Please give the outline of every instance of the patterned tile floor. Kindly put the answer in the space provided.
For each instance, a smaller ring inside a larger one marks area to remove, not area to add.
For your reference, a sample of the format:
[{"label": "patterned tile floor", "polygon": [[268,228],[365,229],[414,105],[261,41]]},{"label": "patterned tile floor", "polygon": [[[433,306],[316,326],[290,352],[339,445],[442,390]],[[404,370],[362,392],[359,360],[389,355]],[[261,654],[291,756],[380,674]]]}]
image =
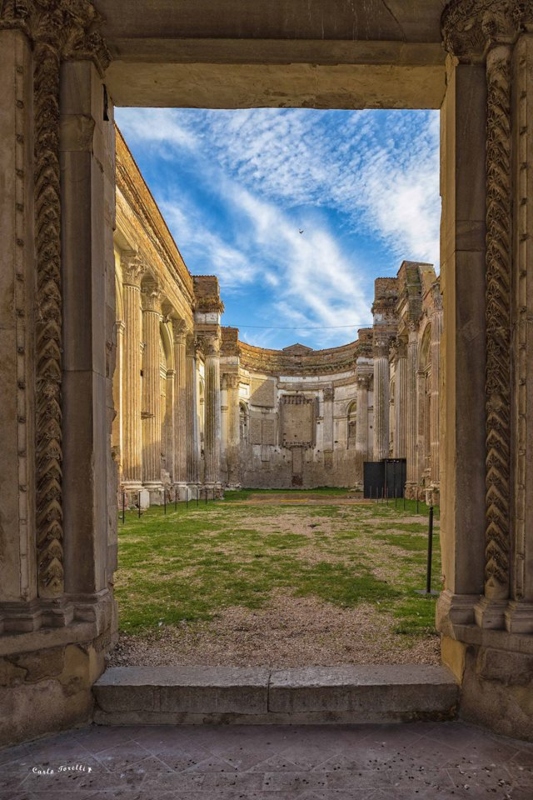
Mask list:
[{"label": "patterned tile floor", "polygon": [[0,751],[0,800],[87,800],[123,798],[127,800],[336,800],[456,800],[485,798],[493,800],[533,800],[533,745],[499,737],[460,722],[446,723],[415,723],[407,725],[315,726],[286,726],[88,727]]}]

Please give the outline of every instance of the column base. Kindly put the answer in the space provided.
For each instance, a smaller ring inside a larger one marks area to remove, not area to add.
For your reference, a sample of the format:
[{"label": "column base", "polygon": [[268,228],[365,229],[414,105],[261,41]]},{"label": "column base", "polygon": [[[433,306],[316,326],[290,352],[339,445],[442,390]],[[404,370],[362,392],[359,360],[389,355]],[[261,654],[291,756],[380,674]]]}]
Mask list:
[{"label": "column base", "polygon": [[505,619],[505,626],[508,632],[519,634],[529,634],[533,633],[533,603],[529,602],[515,601],[511,601],[508,605],[504,615]]},{"label": "column base", "polygon": [[74,606],[63,596],[57,600],[50,600],[36,599],[28,603],[21,602],[5,603],[0,603],[0,633],[30,633],[45,628],[65,628],[73,621],[75,614]]},{"label": "column base", "polygon": [[186,482],[178,482],[173,485],[173,490],[176,494],[177,499],[181,502],[186,502],[191,498],[189,487]]},{"label": "column base", "polygon": [[475,622],[481,628],[496,630],[501,630],[505,628],[505,615],[508,605],[508,601],[494,601],[484,596],[475,606]]},{"label": "column base", "polygon": [[405,485],[405,498],[409,500],[416,500],[418,495],[419,488],[417,483],[411,482],[407,482]]},{"label": "column base", "polygon": [[155,482],[145,482],[143,485],[144,490],[147,492],[149,497],[148,506],[155,505],[162,505],[164,501],[163,495],[164,489],[163,484],[159,481]]},{"label": "column base", "polygon": [[437,602],[436,615],[436,625],[437,629],[441,634],[455,638],[454,626],[458,625],[475,625],[475,608],[476,604],[479,600],[479,595],[461,595],[445,590],[441,594]]}]

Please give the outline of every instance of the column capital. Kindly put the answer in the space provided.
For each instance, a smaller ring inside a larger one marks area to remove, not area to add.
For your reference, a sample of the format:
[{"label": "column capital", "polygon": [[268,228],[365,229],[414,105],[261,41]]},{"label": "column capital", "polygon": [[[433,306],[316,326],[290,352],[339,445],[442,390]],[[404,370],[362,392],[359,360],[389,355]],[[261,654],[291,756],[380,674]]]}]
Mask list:
[{"label": "column capital", "polygon": [[325,387],[323,390],[323,398],[325,402],[332,402],[334,399],[334,387]]},{"label": "column capital", "polygon": [[39,43],[47,46],[50,51],[55,51],[57,58],[65,60],[92,60],[102,77],[110,62],[110,55],[100,31],[101,23],[103,19],[89,0],[38,0],[6,0],[0,10],[0,29],[16,29],[24,31],[33,43]]},{"label": "column capital", "polygon": [[390,341],[387,337],[387,339],[383,338],[384,339],[376,339],[374,343],[374,357],[383,357],[388,358],[389,353]]},{"label": "column capital", "polygon": [[363,375],[358,375],[356,379],[357,381],[358,388],[362,390],[368,390],[369,388],[372,376],[368,374]]},{"label": "column capital", "polygon": [[172,326],[173,338],[174,344],[183,344],[186,340],[188,329],[186,321],[182,319],[178,319],[173,317],[170,320]]},{"label": "column capital", "polygon": [[161,302],[162,294],[158,284],[154,281],[150,281],[141,287],[142,308],[144,312],[152,312],[161,314]]},{"label": "column capital", "polygon": [[482,63],[488,49],[501,44],[513,44],[522,30],[527,29],[533,21],[533,9],[530,2],[525,3],[518,0],[452,0],[444,10],[441,20],[441,24],[444,46],[449,53],[465,63]]},{"label": "column capital", "polygon": [[121,251],[120,261],[122,270],[123,283],[127,285],[131,285],[140,289],[141,280],[146,268],[138,252],[134,250]]},{"label": "column capital", "polygon": [[209,356],[218,356],[220,351],[220,338],[217,333],[202,333],[198,338],[202,351],[206,357]]},{"label": "column capital", "polygon": [[238,388],[239,384],[239,375],[234,373],[223,373],[222,378],[222,387],[226,389],[234,389]]}]

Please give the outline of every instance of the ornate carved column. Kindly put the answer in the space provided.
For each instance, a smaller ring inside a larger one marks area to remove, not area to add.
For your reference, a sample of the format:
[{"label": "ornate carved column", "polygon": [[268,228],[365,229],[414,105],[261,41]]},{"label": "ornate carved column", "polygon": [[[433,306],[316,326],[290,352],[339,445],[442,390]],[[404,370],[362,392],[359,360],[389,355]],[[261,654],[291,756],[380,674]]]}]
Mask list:
[{"label": "ornate carved column", "polygon": [[136,253],[125,251],[121,257],[123,284],[123,300],[125,323],[123,382],[124,407],[123,428],[123,478],[125,491],[137,492],[142,487],[142,426],[141,422],[142,388],[141,374],[142,364],[141,348],[142,336],[142,313],[140,283],[145,269]]},{"label": "ornate carved column", "polygon": [[533,276],[531,271],[533,218],[533,130],[531,124],[533,108],[533,8],[531,3],[521,5],[521,22],[525,31],[518,40],[513,53],[513,99],[512,138],[514,150],[513,167],[513,206],[515,213],[513,236],[513,277],[511,285],[511,351],[513,355],[511,422],[513,438],[511,465],[512,475],[511,518],[513,522],[513,542],[511,568],[511,601],[505,615],[506,628],[513,633],[533,633],[533,494],[533,370],[531,360],[533,349]]},{"label": "ornate carved column", "polygon": [[143,314],[143,335],[145,343],[143,358],[142,426],[143,432],[143,483],[153,496],[153,500],[157,500],[162,486],[161,479],[162,421],[160,397],[160,342],[161,296],[158,286],[154,281],[146,282],[142,287],[141,293]]},{"label": "ornate carved column", "polygon": [[389,457],[389,383],[390,379],[388,349],[388,341],[379,340],[375,343],[374,354],[374,437],[373,456],[376,461]]},{"label": "ornate carved column", "polygon": [[[486,152],[484,206],[486,240],[484,249],[479,248],[484,257],[486,361],[485,380],[485,516],[484,599],[476,606],[475,619],[484,628],[503,628],[510,589],[510,564],[512,505],[511,501],[512,431],[511,421],[512,389],[511,313],[513,200],[512,171],[511,67],[514,43],[519,34],[527,5],[511,0],[495,3],[488,0],[453,1],[443,13],[443,29],[445,46],[459,64],[449,70],[463,69],[470,63],[478,75],[483,68],[486,100],[485,115]],[[472,453],[477,455],[478,443],[474,447],[472,429],[477,428],[471,419],[467,437]],[[477,387],[478,364],[472,364],[471,378]],[[445,334],[448,339],[448,320],[445,320]],[[446,272],[444,268],[443,275],[445,286]]]},{"label": "ornate carved column", "polygon": [[206,485],[220,485],[220,471],[221,413],[220,370],[219,352],[220,348],[220,340],[218,336],[205,334],[202,338],[202,347],[205,357],[205,424],[204,435],[205,481]]},{"label": "ornate carved column", "polygon": [[406,458],[407,422],[407,343],[404,338],[397,339],[395,358],[396,365],[395,396],[395,408],[394,406],[395,419],[394,458]]},{"label": "ornate carved column", "polygon": [[199,470],[200,448],[198,424],[197,369],[197,342],[194,334],[189,333],[186,338],[186,415],[187,435],[186,450],[187,482],[190,487],[196,487],[199,481]]},{"label": "ornate carved column", "polygon": [[[35,484],[35,505],[26,511],[36,514],[35,526],[38,594],[43,599],[58,599],[64,590],[63,445],[62,389],[64,371],[63,352],[63,317],[61,237],[66,228],[61,209],[61,177],[60,150],[69,151],[68,139],[60,149],[60,123],[80,110],[68,110],[60,95],[60,66],[68,59],[86,59],[89,72],[96,65],[101,73],[108,63],[108,54],[98,33],[92,29],[98,16],[89,2],[72,5],[61,1],[53,5],[4,1],[0,10],[3,62],[12,71],[5,98],[13,103],[1,111],[7,127],[5,141],[6,175],[15,164],[14,182],[16,198],[5,195],[17,217],[12,219],[11,209],[1,209],[16,235],[17,325],[17,390],[14,394],[18,407],[15,418],[20,426],[27,426],[28,414],[34,415],[35,467],[29,467],[27,447],[18,445],[19,463],[13,473],[19,473],[19,485]],[[21,300],[30,298],[32,283],[37,288],[33,303],[39,312],[30,318],[35,331],[35,345],[31,344],[31,353],[35,352],[35,407],[23,396],[27,385],[23,358],[29,339],[24,330],[25,311],[21,307]],[[30,277],[27,270],[35,231],[35,277]],[[28,581],[32,566],[24,559],[26,598],[32,594]],[[86,110],[85,119],[90,133],[96,122]],[[22,427],[18,434],[20,443],[28,440],[28,429]],[[28,532],[35,524],[26,517],[20,530]],[[33,199],[28,193],[33,176]],[[60,612],[51,615],[59,625]],[[29,159],[32,145],[35,159]],[[9,233],[3,242],[13,239]],[[20,502],[20,510],[28,504]],[[7,273],[12,274],[13,262]]]},{"label": "ornate carved column", "polygon": [[361,374],[357,376],[357,406],[356,429],[356,480],[360,482],[364,480],[364,470],[363,463],[369,459],[369,445],[368,432],[369,428],[368,417],[368,392],[371,378],[370,375]]},{"label": "ornate carved column", "polygon": [[175,435],[174,482],[183,487],[187,484],[187,439],[186,398],[187,388],[186,363],[186,343],[187,329],[184,320],[172,319],[173,333],[175,373],[174,404],[174,427]]}]

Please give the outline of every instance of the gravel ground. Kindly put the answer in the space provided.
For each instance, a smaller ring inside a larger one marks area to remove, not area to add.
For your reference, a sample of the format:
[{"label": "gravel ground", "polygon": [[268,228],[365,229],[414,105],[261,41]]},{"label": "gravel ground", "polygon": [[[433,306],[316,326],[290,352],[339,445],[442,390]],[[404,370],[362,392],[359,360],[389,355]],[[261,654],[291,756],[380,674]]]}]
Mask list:
[{"label": "gravel ground", "polygon": [[[255,610],[239,607],[224,608],[210,621],[183,622],[178,626],[163,625],[156,630],[137,635],[121,633],[117,645],[110,655],[109,666],[164,666],[177,665],[298,667],[303,666],[332,666],[344,664],[440,664],[439,636],[435,635],[425,637],[394,634],[393,629],[397,621],[386,609],[363,603],[354,608],[342,608],[313,597],[295,597],[286,591],[274,590],[266,606]],[[312,529],[318,528],[328,536],[333,535],[345,514],[344,508],[335,522],[325,518],[303,518],[300,510],[286,508],[280,513],[262,520],[256,516],[248,518],[243,507],[239,526],[309,535]],[[234,505],[272,505],[272,497],[257,494],[248,501]],[[387,581],[391,576],[386,560],[374,570],[376,577]],[[332,505],[343,506],[354,503],[352,499],[336,497],[327,499]],[[305,560],[312,563],[319,557],[310,546],[305,553]],[[309,496],[301,501],[306,505],[324,502],[324,498]],[[401,523],[421,523],[420,516],[404,516]],[[381,542],[380,551],[394,556],[394,550]],[[275,502],[279,505],[283,498],[280,492]],[[383,523],[382,518],[366,522]],[[337,561],[330,553],[328,560]],[[288,497],[294,506],[294,497]]]},{"label": "gravel ground", "polygon": [[257,611],[238,607],[226,609],[210,622],[183,623],[178,627],[163,626],[156,631],[142,635],[121,634],[118,644],[110,658],[110,666],[143,666],[186,665],[295,667],[316,665],[329,666],[344,664],[439,664],[439,636],[413,638],[392,633],[393,618],[385,611],[378,611],[370,604],[362,604],[352,609],[342,609],[313,598],[296,598],[281,593],[273,595],[268,606]]}]

